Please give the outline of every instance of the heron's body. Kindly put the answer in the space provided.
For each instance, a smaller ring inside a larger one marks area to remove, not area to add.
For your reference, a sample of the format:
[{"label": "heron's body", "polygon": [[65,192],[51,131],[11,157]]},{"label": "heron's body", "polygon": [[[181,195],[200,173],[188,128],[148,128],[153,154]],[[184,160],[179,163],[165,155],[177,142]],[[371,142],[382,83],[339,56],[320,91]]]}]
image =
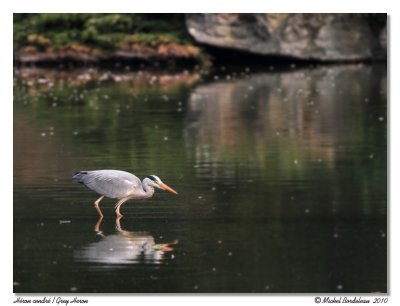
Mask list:
[{"label": "heron's body", "polygon": [[138,200],[151,198],[154,194],[154,190],[153,186],[162,189],[175,193],[175,191],[163,183],[157,176],[153,175],[148,176],[142,181],[136,176],[128,172],[117,170],[97,170],[93,171],[82,171],[75,173],[72,179],[83,184],[90,189],[102,195],[95,203],[95,206],[101,216],[103,216],[99,208],[99,203],[104,196],[110,198],[119,200],[116,205],[116,211],[118,216],[122,216],[119,211],[120,206],[126,201],[132,199]]}]

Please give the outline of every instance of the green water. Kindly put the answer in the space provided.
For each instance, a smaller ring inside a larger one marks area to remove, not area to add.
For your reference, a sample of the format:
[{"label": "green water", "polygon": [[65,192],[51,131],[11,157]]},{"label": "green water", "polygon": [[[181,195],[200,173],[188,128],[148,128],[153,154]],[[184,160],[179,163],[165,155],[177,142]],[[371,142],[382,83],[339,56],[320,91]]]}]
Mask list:
[{"label": "green water", "polygon": [[[204,77],[190,73],[154,75],[148,72],[112,72],[92,70],[57,71],[53,70],[15,70],[14,82],[14,292],[138,293],[142,292],[189,293],[193,292],[234,293],[354,293],[387,292],[387,134],[386,67],[381,65],[346,65],[284,71],[249,72],[241,68],[217,72]],[[114,200],[106,199],[100,203],[105,217],[100,221],[93,205],[98,195],[70,179],[75,170],[118,169],[131,172],[142,178],[153,173],[180,193],[175,195],[158,190],[152,199],[138,202],[128,201],[122,208],[123,218],[118,222],[115,217]]]}]

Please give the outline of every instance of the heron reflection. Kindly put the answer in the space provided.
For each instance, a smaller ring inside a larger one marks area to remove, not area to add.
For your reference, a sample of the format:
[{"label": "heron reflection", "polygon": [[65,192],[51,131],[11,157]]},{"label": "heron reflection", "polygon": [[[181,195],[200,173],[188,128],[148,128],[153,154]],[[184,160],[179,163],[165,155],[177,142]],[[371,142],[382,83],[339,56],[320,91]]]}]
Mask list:
[{"label": "heron reflection", "polygon": [[147,232],[135,231],[135,232],[122,229],[120,221],[121,218],[117,218],[115,223],[116,233],[111,235],[105,235],[101,230],[102,216],[96,224],[94,229],[97,235],[101,237],[99,241],[91,243],[74,252],[75,261],[105,264],[100,267],[107,268],[112,268],[121,265],[142,263],[149,264],[161,264],[165,258],[167,253],[173,251],[173,245],[178,244],[177,240],[167,243],[156,243],[154,236]]}]

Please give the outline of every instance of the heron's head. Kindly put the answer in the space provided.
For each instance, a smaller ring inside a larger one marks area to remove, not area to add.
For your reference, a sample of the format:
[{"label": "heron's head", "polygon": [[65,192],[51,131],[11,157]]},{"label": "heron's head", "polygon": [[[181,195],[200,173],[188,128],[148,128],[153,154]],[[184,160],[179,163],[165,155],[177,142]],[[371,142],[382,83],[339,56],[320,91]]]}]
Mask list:
[{"label": "heron's head", "polygon": [[159,177],[155,175],[150,175],[146,177],[145,180],[149,186],[155,187],[163,190],[168,191],[175,194],[179,194],[177,192],[170,187],[163,183]]}]

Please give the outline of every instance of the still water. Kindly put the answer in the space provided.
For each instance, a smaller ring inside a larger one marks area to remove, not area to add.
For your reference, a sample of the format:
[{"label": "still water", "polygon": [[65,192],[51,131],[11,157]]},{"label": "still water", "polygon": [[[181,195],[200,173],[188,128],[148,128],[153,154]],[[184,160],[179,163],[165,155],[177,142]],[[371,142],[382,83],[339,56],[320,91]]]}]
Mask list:
[{"label": "still water", "polygon": [[[63,71],[28,69],[14,71],[14,291],[30,293],[58,292],[96,293],[315,293],[319,292],[342,293],[387,292],[387,114],[386,65],[345,65],[271,71],[252,72],[247,69],[219,69],[206,76],[188,72],[166,74],[145,72],[88,70]],[[157,190],[152,199],[138,202],[130,201],[122,206],[123,219],[115,220],[114,200],[104,199],[100,205],[105,216],[101,221],[92,205],[99,195],[70,180],[75,170],[116,169],[129,171],[142,178],[153,173],[180,193],[176,195]]]}]

